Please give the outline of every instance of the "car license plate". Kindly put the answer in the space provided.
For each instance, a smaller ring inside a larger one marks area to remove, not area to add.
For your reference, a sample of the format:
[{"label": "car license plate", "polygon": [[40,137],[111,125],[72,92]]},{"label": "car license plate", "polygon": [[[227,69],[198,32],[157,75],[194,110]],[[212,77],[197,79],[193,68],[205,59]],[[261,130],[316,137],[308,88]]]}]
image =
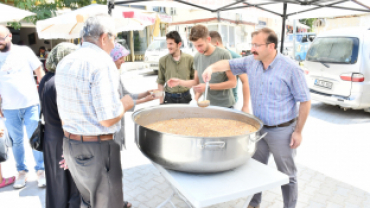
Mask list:
[{"label": "car license plate", "polygon": [[326,88],[331,89],[332,89],[332,87],[333,83],[331,82],[330,82],[319,80],[316,79],[314,84],[317,86]]}]

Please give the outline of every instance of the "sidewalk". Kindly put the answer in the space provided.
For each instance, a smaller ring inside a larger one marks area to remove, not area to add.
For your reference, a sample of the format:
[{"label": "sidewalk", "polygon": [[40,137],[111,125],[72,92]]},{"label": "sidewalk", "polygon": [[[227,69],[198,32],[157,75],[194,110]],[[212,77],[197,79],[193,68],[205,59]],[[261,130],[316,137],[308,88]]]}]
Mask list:
[{"label": "sidewalk", "polygon": [[[369,158],[364,154],[357,155],[355,151],[365,152],[368,148],[366,144],[368,131],[359,131],[368,127],[369,118],[362,112],[356,112],[340,115],[331,107],[323,105],[310,113],[310,118],[307,124],[307,139],[297,154],[308,155],[317,163],[321,160],[330,160],[330,170],[340,170],[335,167],[340,166],[353,171],[348,172],[342,171],[335,175],[331,172],[327,175],[318,172],[303,165],[298,162],[298,173],[299,195],[297,208],[370,208],[370,193],[362,190],[343,182],[346,178],[339,180],[331,178],[346,173],[345,177],[353,179],[358,172],[366,174],[366,162],[359,163],[352,158]],[[133,208],[154,208],[170,196],[171,190],[165,180],[154,167],[147,158],[143,156],[134,143],[134,125],[131,119],[131,112],[125,116],[126,126],[127,150],[122,151],[122,167],[124,174],[124,198],[134,204]],[[45,208],[45,190],[37,188],[36,175],[33,169],[34,164],[32,152],[26,139],[25,144],[27,164],[30,171],[27,186],[20,190],[15,190],[12,186],[0,189],[0,208]],[[147,71],[143,70],[133,70],[127,76],[125,82],[131,92],[141,92],[147,89],[152,89],[156,87],[155,76],[139,80],[136,75]],[[263,192],[262,208],[282,208],[283,204],[280,187]],[[5,177],[16,175],[14,159],[10,150],[8,161],[1,164],[3,173]],[[207,208],[240,208],[246,199],[242,198],[237,200],[212,206]],[[349,160],[343,162],[344,158],[337,158],[329,153],[334,151],[349,155]],[[177,198],[173,201],[179,208],[186,207],[185,203]],[[156,100],[136,107],[140,108],[157,105]],[[347,136],[349,131],[361,134],[361,139],[352,134],[349,142]],[[319,143],[311,143],[318,134],[323,134]],[[344,142],[344,149],[337,145],[330,145],[334,141]],[[328,122],[335,124],[330,131],[325,126]],[[140,66],[142,62],[129,63],[133,66]],[[269,166],[275,167],[272,157]],[[348,124],[343,122],[349,120],[354,121]],[[340,140],[338,135],[343,135],[344,139]],[[322,156],[318,157],[319,151],[323,152]],[[330,133],[331,138],[322,132]],[[323,117],[328,119],[324,121],[319,119]],[[362,164],[364,168],[355,168]],[[367,177],[357,177],[362,180]],[[365,186],[369,181],[364,181]],[[167,204],[167,208],[173,207]],[[358,147],[363,144],[363,148]],[[348,150],[352,150],[351,155]],[[308,166],[308,162],[303,163]]]},{"label": "sidewalk", "polygon": [[[127,145],[127,150],[123,151],[122,155],[124,178],[124,191],[125,199],[131,202],[134,208],[154,208],[170,196],[171,190],[168,184],[147,158],[143,156],[134,143],[134,132],[127,131],[128,144]],[[370,208],[370,193],[361,190],[312,170],[302,165],[298,165],[299,173],[299,195],[297,208]],[[30,170],[29,179],[27,185],[24,189],[16,190],[11,187],[7,187],[0,190],[0,194],[1,208],[45,208],[45,190],[37,187],[36,174]],[[280,187],[276,187],[275,189],[264,192],[261,208],[282,208],[283,204]],[[212,206],[207,208],[237,208],[243,205],[245,198],[240,199]],[[14,175],[14,161],[11,154],[8,162],[2,164],[3,170],[6,177],[10,176],[10,173]],[[176,197],[173,201],[176,206],[180,208],[187,207],[185,203]],[[134,127],[129,114],[126,117],[126,128],[131,129]],[[26,153],[28,161],[32,159],[32,153],[27,149]],[[275,167],[271,158],[269,165]],[[172,207],[169,203],[166,208]],[[35,164],[32,160],[31,164]]]}]

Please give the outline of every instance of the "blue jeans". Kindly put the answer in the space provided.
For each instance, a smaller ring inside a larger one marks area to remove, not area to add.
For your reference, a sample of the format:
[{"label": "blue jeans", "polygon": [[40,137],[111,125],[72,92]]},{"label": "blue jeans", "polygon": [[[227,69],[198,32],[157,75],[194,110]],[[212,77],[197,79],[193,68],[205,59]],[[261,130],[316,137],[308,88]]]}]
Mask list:
[{"label": "blue jeans", "polygon": [[[39,115],[39,105],[35,105],[30,107],[20,109],[12,110],[3,110],[4,117],[6,118],[5,125],[7,129],[9,134],[13,141],[13,148],[12,146],[13,153],[16,163],[17,170],[20,171],[24,170],[28,172],[27,166],[25,164],[24,134],[24,130],[23,125],[25,125],[26,129],[27,136],[28,140],[32,135],[38,125]],[[33,154],[36,164],[35,169],[36,171],[40,170],[44,170],[44,164],[43,153],[35,150],[33,150]],[[29,145],[26,146],[30,147]]]}]

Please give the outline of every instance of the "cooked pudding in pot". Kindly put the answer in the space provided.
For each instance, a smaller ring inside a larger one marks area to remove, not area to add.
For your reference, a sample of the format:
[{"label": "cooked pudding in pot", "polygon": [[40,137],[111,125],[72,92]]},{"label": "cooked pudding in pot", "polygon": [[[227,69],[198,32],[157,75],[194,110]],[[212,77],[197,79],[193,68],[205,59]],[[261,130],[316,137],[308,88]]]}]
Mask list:
[{"label": "cooked pudding in pot", "polygon": [[169,133],[183,135],[187,136],[202,137],[228,137],[242,135],[258,131],[254,126],[248,124],[240,121],[226,119],[212,118],[187,118],[185,119],[174,119],[156,122],[145,126],[150,129],[165,133]]}]

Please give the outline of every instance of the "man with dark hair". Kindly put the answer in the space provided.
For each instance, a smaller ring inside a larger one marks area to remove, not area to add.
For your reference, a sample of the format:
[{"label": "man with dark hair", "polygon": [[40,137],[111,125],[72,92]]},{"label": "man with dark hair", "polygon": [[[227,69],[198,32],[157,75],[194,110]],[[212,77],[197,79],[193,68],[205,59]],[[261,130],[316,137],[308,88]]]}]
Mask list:
[{"label": "man with dark hair", "polygon": [[[0,101],[0,117],[6,117],[5,125],[13,142],[12,148],[18,175],[13,187],[18,189],[25,187],[29,170],[25,163],[24,133],[27,133],[27,138],[30,138],[37,127],[39,119],[39,97],[34,77],[34,72],[39,82],[45,74],[40,61],[29,47],[25,46],[20,46],[12,44],[12,35],[8,28],[0,25]],[[38,187],[45,187],[46,183],[44,175],[44,164],[43,153],[33,149],[33,154],[36,164],[35,169],[38,176]],[[24,125],[26,131],[24,131]]]},{"label": "man with dark hair", "polygon": [[[238,93],[237,95],[238,82],[239,76],[243,85],[243,104],[242,111],[248,113],[250,113],[249,107],[250,93],[248,78],[246,74],[242,74],[237,76],[237,83],[236,87],[232,89],[234,95],[235,101],[236,103],[238,100]],[[210,31],[211,43],[215,46],[219,47],[228,51],[233,59],[242,57],[235,52],[227,48],[223,45],[223,42],[220,34],[216,31]]]},{"label": "man with dark hair", "polygon": [[46,48],[43,46],[42,45],[39,49],[39,51],[38,56],[41,57],[45,57]]},{"label": "man with dark hair", "polygon": [[[211,44],[211,38],[208,30],[205,26],[201,25],[196,25],[191,29],[190,36],[190,40],[192,41],[198,52],[194,58],[194,67],[195,71],[193,80],[170,79],[168,82],[169,87],[183,86],[188,88],[193,87],[195,92],[195,99],[197,102],[199,98],[205,91],[205,82],[201,76],[203,72],[208,66],[221,60],[227,60],[231,59],[230,53],[227,51]],[[206,99],[210,100],[210,104],[214,106],[218,106],[232,108],[235,103],[235,99],[231,89],[236,87],[236,77],[230,72],[224,72],[213,75],[210,81],[208,94]]]},{"label": "man with dark hair", "polygon": [[[252,34],[252,44],[251,51],[253,55],[242,58],[218,62],[210,66],[203,72],[203,80],[210,80],[213,72],[218,72],[229,71],[236,75],[239,75],[244,73],[248,74],[251,92],[253,113],[257,117],[263,121],[264,125],[260,134],[268,133],[267,136],[260,140],[257,144],[257,149],[253,158],[267,165],[270,153],[273,154],[278,170],[288,175],[290,179],[289,184],[282,186],[282,192],[285,208],[292,208],[296,207],[298,195],[297,174],[297,168],[294,159],[297,149],[300,145],[302,140],[302,131],[311,107],[310,94],[303,71],[298,65],[288,58],[282,55],[276,50],[277,38],[275,32],[268,28],[264,28]],[[250,203],[249,208],[258,207],[261,202],[261,193],[255,195]],[[297,103],[300,102],[299,109]]]},{"label": "man with dark hair", "polygon": [[188,87],[184,87],[180,86],[172,88],[168,87],[169,86],[164,87],[165,83],[172,78],[177,78],[187,80],[194,78],[193,57],[190,55],[182,52],[180,49],[183,43],[181,37],[177,31],[170,31],[166,36],[167,47],[170,54],[160,58],[159,63],[159,68],[158,77],[157,81],[159,90],[165,91],[165,97],[160,99],[160,104],[177,103],[188,103],[192,100],[190,92]]}]

